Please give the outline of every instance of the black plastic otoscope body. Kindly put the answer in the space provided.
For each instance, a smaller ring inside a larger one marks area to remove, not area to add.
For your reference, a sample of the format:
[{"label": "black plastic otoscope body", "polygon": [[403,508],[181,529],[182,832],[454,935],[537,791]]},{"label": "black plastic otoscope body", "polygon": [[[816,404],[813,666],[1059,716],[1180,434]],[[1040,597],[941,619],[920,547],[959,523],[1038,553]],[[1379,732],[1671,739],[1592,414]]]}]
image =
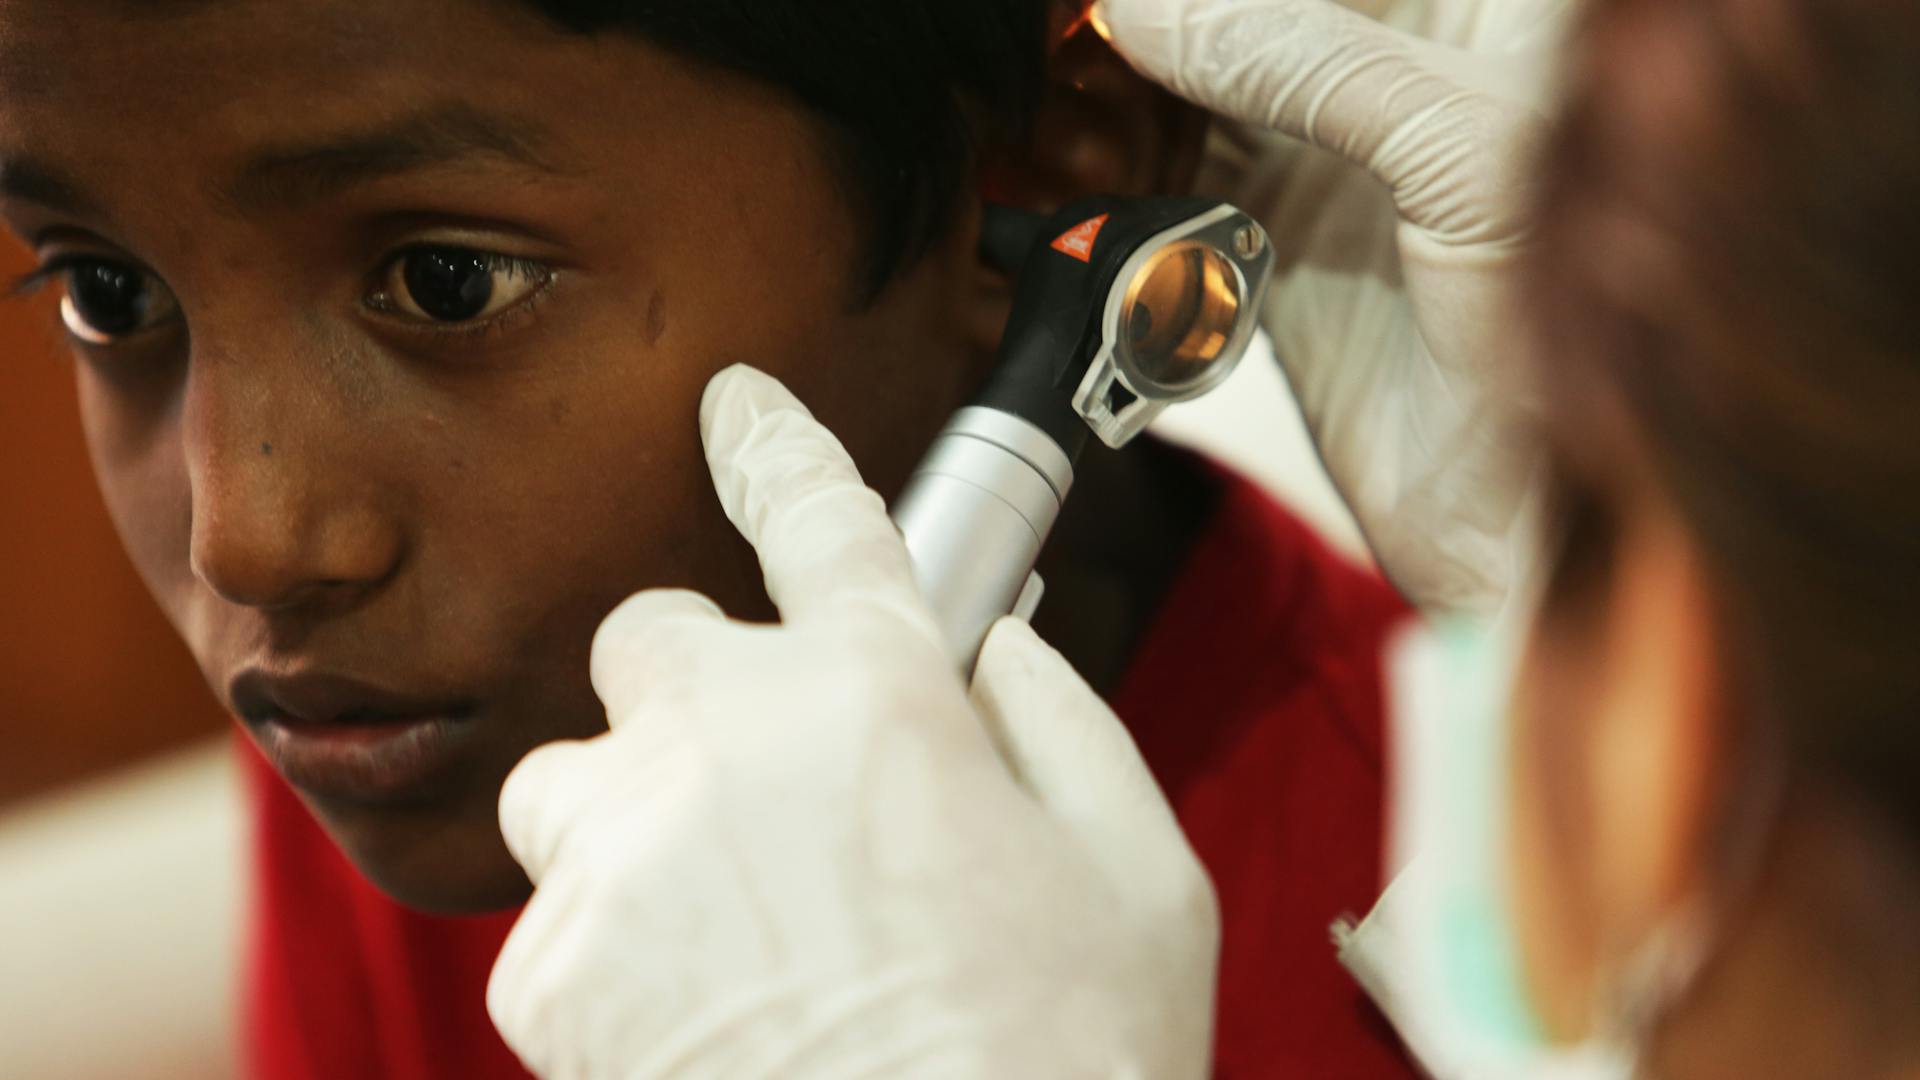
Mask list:
[{"label": "black plastic otoscope body", "polygon": [[963,672],[970,672],[988,629],[1005,614],[1031,615],[1043,593],[1034,565],[1066,498],[1091,434],[1116,448],[1138,433],[1160,407],[1204,393],[1226,377],[1243,354],[1272,262],[1264,231],[1248,216],[1218,201],[1195,198],[1096,197],[1076,202],[1048,216],[990,207],[983,231],[982,256],[1016,277],[1015,299],[995,369],[969,407],[959,410],[936,440],[891,511],[914,561],[915,574]]}]

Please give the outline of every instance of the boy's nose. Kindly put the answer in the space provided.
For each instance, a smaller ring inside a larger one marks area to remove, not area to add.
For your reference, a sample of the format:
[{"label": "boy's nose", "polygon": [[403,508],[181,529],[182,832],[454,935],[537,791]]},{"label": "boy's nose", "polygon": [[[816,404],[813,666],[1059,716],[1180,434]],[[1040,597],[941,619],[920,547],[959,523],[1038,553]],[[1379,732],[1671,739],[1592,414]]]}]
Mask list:
[{"label": "boy's nose", "polygon": [[400,546],[395,533],[373,514],[356,507],[319,507],[305,504],[308,498],[268,481],[237,488],[231,484],[214,484],[205,499],[197,487],[191,545],[192,572],[212,590],[231,603],[271,611],[308,607],[348,606],[389,578],[397,565]]},{"label": "boy's nose", "polygon": [[218,595],[234,604],[275,611],[309,606],[328,607],[351,606],[391,577],[403,559],[404,535],[373,478],[332,446],[353,445],[352,437],[329,438],[310,421],[274,434],[273,423],[237,416],[216,402],[188,402],[192,427],[185,444],[192,487],[190,557],[192,572]]}]

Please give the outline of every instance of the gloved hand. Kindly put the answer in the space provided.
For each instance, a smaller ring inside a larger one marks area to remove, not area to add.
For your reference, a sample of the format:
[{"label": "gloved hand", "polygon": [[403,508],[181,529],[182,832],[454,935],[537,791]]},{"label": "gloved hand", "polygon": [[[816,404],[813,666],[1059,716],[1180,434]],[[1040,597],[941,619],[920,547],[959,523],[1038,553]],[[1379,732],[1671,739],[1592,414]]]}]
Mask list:
[{"label": "gloved hand", "polygon": [[1524,427],[1527,393],[1507,371],[1513,349],[1509,289],[1527,232],[1529,161],[1541,135],[1551,62],[1571,0],[1373,0],[1382,22],[1324,0],[1102,0],[1102,14],[1118,50],[1144,73],[1230,120],[1227,154],[1217,154],[1202,186],[1263,218],[1280,261],[1263,317],[1320,454],[1384,570],[1409,599],[1430,612],[1496,613],[1532,556],[1527,511],[1539,482]]},{"label": "gloved hand", "polygon": [[970,695],[950,665],[894,527],[835,439],[774,379],[740,367],[716,376],[703,402],[702,426],[715,485],[729,516],[758,550],[780,626],[732,623],[705,597],[659,590],[633,596],[601,625],[592,650],[592,677],[612,724],[605,736],[537,749],[509,776],[499,807],[505,840],[538,887],[493,970],[487,1005],[503,1036],[530,1067],[547,1078],[1202,1077],[1208,1068],[1218,924],[1211,886],[1123,727],[1089,687],[1023,623],[1006,620],[987,638]]}]

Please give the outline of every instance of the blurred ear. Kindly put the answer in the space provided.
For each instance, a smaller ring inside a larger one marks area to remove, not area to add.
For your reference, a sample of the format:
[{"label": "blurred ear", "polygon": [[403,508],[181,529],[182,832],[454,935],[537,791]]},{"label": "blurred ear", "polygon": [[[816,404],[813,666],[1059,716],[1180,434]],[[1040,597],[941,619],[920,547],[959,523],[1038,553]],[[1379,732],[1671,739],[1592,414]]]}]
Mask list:
[{"label": "blurred ear", "polygon": [[1720,768],[1722,715],[1716,641],[1708,591],[1692,540],[1679,522],[1661,512],[1627,531],[1603,647],[1610,673],[1599,695],[1588,741],[1597,896],[1622,919],[1612,930],[1624,944],[1636,941],[1699,886]]},{"label": "blurred ear", "polygon": [[1572,553],[1583,579],[1551,596],[1538,624],[1521,690],[1523,729],[1518,738],[1515,829],[1517,899],[1532,986],[1544,1020],[1561,1037],[1579,1037],[1607,980],[1661,922],[1706,885],[1705,869],[1730,764],[1716,622],[1708,584],[1691,535],[1670,511],[1648,498],[1614,522],[1602,546]]},{"label": "blurred ear", "polygon": [[[1028,130],[1017,141],[986,147],[980,163],[979,190],[982,200],[1047,212],[1091,194],[1182,194],[1191,189],[1204,149],[1210,116],[1135,72],[1098,34],[1084,28],[1061,41],[1050,59],[1045,96]],[[1011,289],[1005,276],[982,265],[969,324],[976,346],[995,348],[1007,318]],[[961,232],[977,243],[980,208],[976,205]],[[1062,16],[1054,40],[1067,33],[1067,16]]]}]

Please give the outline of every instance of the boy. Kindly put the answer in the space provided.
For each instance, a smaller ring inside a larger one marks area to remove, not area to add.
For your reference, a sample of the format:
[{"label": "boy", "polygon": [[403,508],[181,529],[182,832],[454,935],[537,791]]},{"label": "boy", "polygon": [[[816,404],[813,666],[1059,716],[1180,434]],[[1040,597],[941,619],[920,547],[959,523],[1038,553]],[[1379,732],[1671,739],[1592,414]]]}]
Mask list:
[{"label": "boy", "polygon": [[[983,198],[1047,207],[1090,191],[1177,190],[1188,181],[1206,121],[1133,75],[1090,35],[1059,45],[1078,12],[1051,0],[859,3],[470,1],[39,3],[0,9],[0,209],[60,286],[95,471],[131,558],[206,675],[281,778],[257,775],[261,878],[249,991],[249,1063],[256,1076],[496,1076],[516,1069],[483,1020],[480,987],[511,913],[467,920],[423,915],[511,910],[528,886],[502,845],[493,813],[502,778],[533,746],[605,726],[585,674],[593,626],[641,587],[693,587],[740,615],[767,611],[755,563],[711,498],[693,420],[700,390],[717,369],[744,360],[781,378],[845,441],[871,483],[889,494],[990,363],[1009,289],[974,256]],[[1324,944],[1329,921],[1371,905],[1378,857],[1377,643],[1399,606],[1382,584],[1341,566],[1247,485],[1158,447],[1089,462],[1051,556],[1042,628],[1127,716],[1219,885],[1225,916],[1221,1075],[1401,1075],[1406,1066]]]}]

